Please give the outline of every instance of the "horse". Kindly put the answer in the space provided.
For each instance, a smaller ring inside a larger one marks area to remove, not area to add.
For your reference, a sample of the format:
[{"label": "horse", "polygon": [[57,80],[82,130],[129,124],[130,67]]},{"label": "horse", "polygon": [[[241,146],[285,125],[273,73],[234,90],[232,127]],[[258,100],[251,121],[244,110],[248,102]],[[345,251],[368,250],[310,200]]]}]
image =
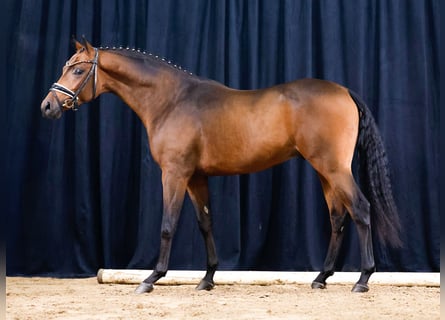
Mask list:
[{"label": "horse", "polygon": [[[297,156],[305,159],[318,174],[329,212],[331,227],[331,235],[323,268],[311,284],[312,289],[325,289],[327,278],[333,274],[344,234],[345,217],[349,216],[357,228],[361,260],[360,277],[353,287],[351,292],[368,292],[368,279],[376,271],[372,237],[374,232],[384,246],[401,247],[400,222],[392,192],[388,161],[383,141],[371,112],[358,95],[340,84],[320,79],[307,78],[256,90],[235,90],[215,81],[196,76],[154,55],[133,49],[93,47],[84,37],[82,42],[73,39],[76,51],[66,63],[61,76],[50,88],[40,107],[44,118],[59,119],[65,111],[74,110],[105,92],[113,93],[122,99],[138,116],[146,129],[151,155],[162,171],[163,207],[158,261],[152,272],[135,290],[137,294],[152,292],[154,283],[167,274],[171,247],[186,191],[190,196],[206,248],[206,273],[195,289],[210,290],[214,287],[214,275],[218,265],[218,259],[212,231],[212,221],[209,201],[208,178],[212,176],[246,174],[263,170]],[[360,183],[364,183],[369,201],[360,189],[352,173],[352,161],[356,148],[360,159]]]}]

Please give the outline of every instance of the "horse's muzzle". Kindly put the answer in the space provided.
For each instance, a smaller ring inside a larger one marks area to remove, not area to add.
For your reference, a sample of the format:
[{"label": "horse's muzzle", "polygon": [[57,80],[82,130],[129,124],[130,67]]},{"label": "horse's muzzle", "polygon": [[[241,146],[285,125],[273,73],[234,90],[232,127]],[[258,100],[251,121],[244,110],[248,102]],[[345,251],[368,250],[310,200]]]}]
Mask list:
[{"label": "horse's muzzle", "polygon": [[43,101],[41,105],[41,109],[42,115],[44,118],[53,119],[59,119],[62,115],[62,107],[56,102],[50,100],[53,100],[47,97]]}]

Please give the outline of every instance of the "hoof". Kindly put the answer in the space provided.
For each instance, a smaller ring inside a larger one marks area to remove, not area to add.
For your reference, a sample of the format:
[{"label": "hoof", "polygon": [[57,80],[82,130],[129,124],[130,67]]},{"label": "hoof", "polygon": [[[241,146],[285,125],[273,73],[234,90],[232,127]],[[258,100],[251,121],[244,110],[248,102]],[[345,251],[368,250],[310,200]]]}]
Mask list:
[{"label": "hoof", "polygon": [[135,293],[138,294],[148,293],[152,291],[153,291],[153,284],[150,284],[143,282],[135,289]]},{"label": "hoof", "polygon": [[203,279],[196,288],[196,290],[205,290],[209,291],[213,289],[214,287],[214,283]]},{"label": "hoof", "polygon": [[325,283],[321,283],[319,282],[313,281],[311,285],[312,289],[326,289],[326,285]]},{"label": "hoof", "polygon": [[352,289],[352,292],[356,292],[361,293],[368,292],[369,290],[369,289],[368,285],[364,284],[356,283]]}]

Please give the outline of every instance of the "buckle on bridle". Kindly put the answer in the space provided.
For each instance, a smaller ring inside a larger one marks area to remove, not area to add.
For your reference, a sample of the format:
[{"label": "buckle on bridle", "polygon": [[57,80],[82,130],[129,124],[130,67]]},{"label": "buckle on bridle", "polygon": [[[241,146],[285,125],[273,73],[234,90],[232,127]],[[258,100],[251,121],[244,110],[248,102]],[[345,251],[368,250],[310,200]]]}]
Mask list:
[{"label": "buckle on bridle", "polygon": [[77,97],[74,99],[68,99],[64,100],[63,105],[62,103],[62,108],[66,109],[67,110],[77,111],[78,109],[78,99]]}]

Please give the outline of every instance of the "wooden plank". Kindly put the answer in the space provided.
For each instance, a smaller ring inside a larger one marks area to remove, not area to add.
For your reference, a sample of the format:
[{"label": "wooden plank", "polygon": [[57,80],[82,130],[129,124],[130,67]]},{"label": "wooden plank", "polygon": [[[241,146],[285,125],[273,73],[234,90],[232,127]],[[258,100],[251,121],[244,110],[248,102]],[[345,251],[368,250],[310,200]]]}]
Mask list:
[{"label": "wooden plank", "polygon": [[[284,284],[310,284],[317,277],[318,272],[285,272],[263,271],[217,271],[214,278],[215,284],[226,285],[238,284],[261,285]],[[377,272],[370,277],[369,284],[393,285],[408,286],[429,286],[440,287],[440,273],[400,272]],[[100,269],[97,274],[98,283],[134,284],[138,284],[151,274],[152,270],[119,269]],[[156,284],[161,285],[197,285],[206,272],[204,271],[192,271],[172,270],[167,273],[166,277],[160,279]],[[354,284],[359,278],[360,272],[336,272],[333,276],[328,279],[328,284]]]}]

